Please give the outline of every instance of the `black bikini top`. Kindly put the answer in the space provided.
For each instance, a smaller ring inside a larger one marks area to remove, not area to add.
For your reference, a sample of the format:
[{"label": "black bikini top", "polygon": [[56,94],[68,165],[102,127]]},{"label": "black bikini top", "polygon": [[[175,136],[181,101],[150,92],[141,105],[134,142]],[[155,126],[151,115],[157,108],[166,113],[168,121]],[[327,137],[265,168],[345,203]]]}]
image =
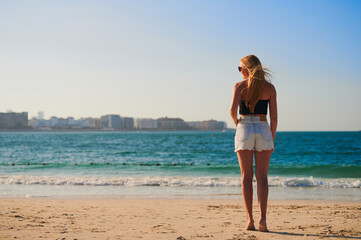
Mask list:
[{"label": "black bikini top", "polygon": [[254,111],[254,113],[250,113],[250,110],[246,105],[244,100],[241,100],[239,107],[239,113],[240,115],[255,114],[263,114],[267,115],[267,111],[268,105],[269,100],[258,100],[258,101],[255,106]]}]

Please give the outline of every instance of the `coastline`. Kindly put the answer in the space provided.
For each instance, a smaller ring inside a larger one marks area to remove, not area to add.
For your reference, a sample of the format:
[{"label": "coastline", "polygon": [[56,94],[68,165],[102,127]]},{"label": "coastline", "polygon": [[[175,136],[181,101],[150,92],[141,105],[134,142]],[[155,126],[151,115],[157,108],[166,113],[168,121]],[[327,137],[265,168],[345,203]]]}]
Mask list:
[{"label": "coastline", "polygon": [[[7,239],[67,239],[186,239],[226,239],[231,240],[250,239],[300,239],[322,239],[326,237],[330,239],[361,239],[361,233],[359,229],[361,214],[361,202],[318,200],[269,200],[267,220],[270,232],[266,233],[255,231],[245,231],[246,217],[242,200],[218,199],[145,199],[141,198],[129,199],[114,199],[110,198],[98,199],[93,198],[87,199],[49,199],[39,198],[35,199],[8,198],[0,200],[1,215],[0,220],[0,239]],[[256,227],[259,212],[256,199],[253,208]]]},{"label": "coastline", "polygon": [[[242,201],[241,187],[176,187],[140,186],[135,187],[97,186],[74,186],[34,185],[5,184],[0,186],[0,199],[9,199],[13,198],[26,199],[57,199],[61,198],[68,199],[105,199],[109,198],[114,199],[181,199],[189,200],[193,199],[214,200],[237,200]],[[361,202],[360,188],[334,188],[312,187],[269,187],[269,200],[306,201],[340,201]],[[253,194],[253,198],[257,199],[257,189],[254,185]]]}]

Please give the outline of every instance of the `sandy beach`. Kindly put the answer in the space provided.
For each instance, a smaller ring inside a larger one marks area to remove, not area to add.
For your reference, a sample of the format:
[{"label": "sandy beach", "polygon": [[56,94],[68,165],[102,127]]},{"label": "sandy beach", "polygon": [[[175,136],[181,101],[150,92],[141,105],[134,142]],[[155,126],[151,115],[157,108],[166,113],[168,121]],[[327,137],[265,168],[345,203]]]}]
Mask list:
[{"label": "sandy beach", "polygon": [[[172,239],[176,240],[205,239],[229,240],[256,239],[361,239],[361,203],[349,201],[345,202],[302,200],[293,201],[289,200],[270,200],[268,210],[268,226],[270,232],[244,231],[246,221],[243,203],[237,200],[154,199],[47,199],[43,198],[31,199],[10,199],[2,198],[0,202],[0,239],[125,239]],[[255,220],[257,220],[259,212],[255,201],[254,211]]]}]

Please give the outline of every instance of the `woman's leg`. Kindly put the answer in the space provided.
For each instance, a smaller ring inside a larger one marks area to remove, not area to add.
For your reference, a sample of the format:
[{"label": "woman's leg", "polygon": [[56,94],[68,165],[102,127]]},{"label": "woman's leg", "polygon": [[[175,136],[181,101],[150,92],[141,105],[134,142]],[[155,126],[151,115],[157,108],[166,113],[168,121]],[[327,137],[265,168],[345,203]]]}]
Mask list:
[{"label": "woman's leg", "polygon": [[265,150],[267,151],[263,151],[259,152],[255,151],[255,167],[257,183],[257,191],[258,201],[260,212],[259,231],[268,231],[266,223],[267,202],[268,200],[268,171],[270,159],[272,152],[273,151]]},{"label": "woman's leg", "polygon": [[238,159],[241,171],[242,181],[242,192],[245,205],[246,212],[248,221],[247,226],[247,230],[255,230],[253,217],[252,213],[253,193],[252,180],[253,182],[253,151],[247,150],[242,150],[237,152]]}]

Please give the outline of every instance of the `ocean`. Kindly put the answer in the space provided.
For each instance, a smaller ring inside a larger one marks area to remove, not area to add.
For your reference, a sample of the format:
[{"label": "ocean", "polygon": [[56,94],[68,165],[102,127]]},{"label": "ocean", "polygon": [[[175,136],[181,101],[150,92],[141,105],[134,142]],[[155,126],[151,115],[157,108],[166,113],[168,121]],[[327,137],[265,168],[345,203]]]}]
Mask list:
[{"label": "ocean", "polygon": [[[0,132],[0,197],[114,197],[131,198],[135,197],[156,198],[230,198],[241,199],[241,174],[236,153],[234,153],[234,131],[220,132],[202,132],[190,131],[188,132]],[[302,199],[361,200],[361,132],[277,132],[275,144],[276,148],[271,158],[269,172],[270,199]]]}]

